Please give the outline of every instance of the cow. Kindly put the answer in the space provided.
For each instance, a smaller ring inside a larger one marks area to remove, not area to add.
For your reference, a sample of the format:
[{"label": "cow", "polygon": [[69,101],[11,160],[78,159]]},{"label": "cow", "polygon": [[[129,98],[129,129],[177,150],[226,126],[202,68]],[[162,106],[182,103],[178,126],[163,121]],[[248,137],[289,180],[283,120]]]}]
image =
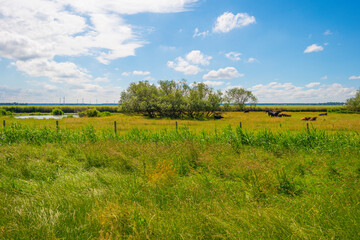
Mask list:
[{"label": "cow", "polygon": [[317,117],[312,117],[308,120],[311,121],[316,121]]},{"label": "cow", "polygon": [[224,118],[224,117],[219,114],[215,114],[217,115],[214,115],[214,119],[216,120]]},{"label": "cow", "polygon": [[318,115],[320,116],[327,116],[327,113],[322,113],[320,114]]},{"label": "cow", "polygon": [[287,114],[279,114],[279,117],[281,115],[283,117],[291,117],[291,115]]},{"label": "cow", "polygon": [[268,116],[275,117],[280,117],[279,114],[280,113],[282,112],[278,110],[268,110],[266,111],[268,114]]},{"label": "cow", "polygon": [[249,113],[251,111],[249,110],[244,110],[244,113]]},{"label": "cow", "polygon": [[306,121],[310,120],[312,118],[310,117],[304,117],[302,118],[301,119],[301,120]]}]

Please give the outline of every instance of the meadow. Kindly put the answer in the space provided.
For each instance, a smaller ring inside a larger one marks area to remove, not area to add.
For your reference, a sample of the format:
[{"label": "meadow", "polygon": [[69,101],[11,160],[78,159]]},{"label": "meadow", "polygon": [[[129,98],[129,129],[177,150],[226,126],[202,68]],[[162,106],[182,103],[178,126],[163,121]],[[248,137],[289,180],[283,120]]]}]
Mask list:
[{"label": "meadow", "polygon": [[[317,121],[309,123],[309,127],[300,118],[306,116],[317,116],[319,112],[291,112],[291,118],[270,118],[263,112],[230,112],[223,114],[225,118],[220,120],[177,120],[160,118],[156,119],[119,114],[98,118],[66,118],[59,120],[59,129],[53,120],[17,119],[8,116],[0,118],[0,122],[6,121],[6,127],[0,129],[0,239],[327,239],[360,239],[360,213],[360,115],[333,113],[319,117]],[[117,121],[117,134],[114,133],[114,121]]]}]

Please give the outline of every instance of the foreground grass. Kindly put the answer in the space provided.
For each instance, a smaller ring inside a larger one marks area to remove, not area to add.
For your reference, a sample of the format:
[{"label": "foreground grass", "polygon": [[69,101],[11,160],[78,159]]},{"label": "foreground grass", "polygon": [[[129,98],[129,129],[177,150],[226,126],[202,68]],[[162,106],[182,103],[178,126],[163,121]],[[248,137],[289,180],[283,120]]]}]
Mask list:
[{"label": "foreground grass", "polygon": [[1,132],[0,149],[0,239],[116,239],[120,238],[151,239],[252,239],[267,238],[284,239],[288,238],[311,239],[359,239],[360,211],[360,162],[359,135],[355,133],[326,134],[320,131],[285,132],[274,134],[270,131],[255,132],[226,128],[214,133],[192,133],[186,129],[169,132],[152,132],[137,130],[118,136],[88,128],[78,132],[59,130],[28,128],[15,125]]}]

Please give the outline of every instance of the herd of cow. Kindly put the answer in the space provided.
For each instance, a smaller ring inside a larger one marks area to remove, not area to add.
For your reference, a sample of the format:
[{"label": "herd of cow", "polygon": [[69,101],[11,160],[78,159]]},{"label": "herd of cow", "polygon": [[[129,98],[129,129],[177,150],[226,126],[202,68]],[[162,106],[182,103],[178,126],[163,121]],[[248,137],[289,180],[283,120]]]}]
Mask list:
[{"label": "herd of cow", "polygon": [[[267,112],[268,116],[275,117],[290,117],[292,116],[288,114],[280,113],[283,111],[277,110],[264,110]],[[300,119],[304,121],[317,121],[315,120],[319,117],[304,117]],[[219,113],[215,113],[214,115],[214,119],[220,119],[225,118]],[[326,113],[322,113],[318,115],[321,116],[325,116],[328,114]],[[247,110],[244,110],[244,113],[248,113],[251,111]]]},{"label": "herd of cow", "polygon": [[[280,110],[266,110],[266,111],[268,114],[268,116],[275,117],[291,117],[291,115],[282,113],[282,115]],[[301,118],[301,120],[306,121],[316,121],[317,117],[305,117]],[[328,114],[326,113],[323,113],[319,114],[319,116],[325,116]]]}]

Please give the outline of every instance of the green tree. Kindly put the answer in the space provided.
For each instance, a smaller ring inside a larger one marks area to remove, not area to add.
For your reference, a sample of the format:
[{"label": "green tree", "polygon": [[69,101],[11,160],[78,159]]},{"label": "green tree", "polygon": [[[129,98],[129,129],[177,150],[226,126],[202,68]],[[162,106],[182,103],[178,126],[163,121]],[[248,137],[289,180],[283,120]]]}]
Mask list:
[{"label": "green tree", "polygon": [[346,103],[347,107],[351,110],[355,110],[356,111],[360,110],[360,88],[356,93],[354,97],[352,98],[347,99]]},{"label": "green tree", "polygon": [[129,112],[140,113],[150,117],[155,117],[158,110],[158,98],[159,92],[155,85],[151,84],[147,81],[141,81],[137,83],[131,83],[127,90],[122,92],[119,103],[122,111]]},{"label": "green tree", "polygon": [[61,109],[57,108],[56,108],[52,110],[51,114],[54,115],[63,115],[64,113]]},{"label": "green tree", "polygon": [[253,95],[251,91],[246,90],[243,88],[233,88],[231,89],[226,91],[225,98],[226,101],[230,104],[237,105],[240,110],[244,109],[245,105],[245,103],[249,102],[255,104],[257,102],[257,98]]}]

